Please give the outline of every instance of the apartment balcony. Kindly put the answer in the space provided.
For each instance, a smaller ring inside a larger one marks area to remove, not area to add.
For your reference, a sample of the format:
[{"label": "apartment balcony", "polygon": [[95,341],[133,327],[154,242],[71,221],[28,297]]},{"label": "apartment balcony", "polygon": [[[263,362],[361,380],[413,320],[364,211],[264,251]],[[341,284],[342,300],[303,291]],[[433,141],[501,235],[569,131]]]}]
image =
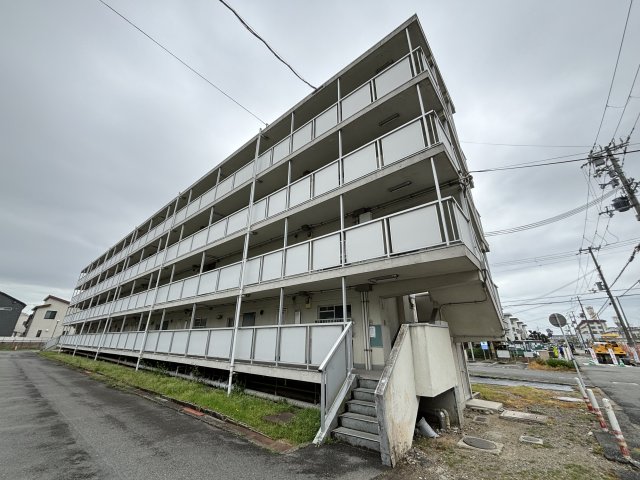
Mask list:
[{"label": "apartment balcony", "polygon": [[[327,164],[277,190],[278,176],[274,175],[261,180],[260,190],[273,192],[254,202],[252,209],[251,229],[263,228],[279,218],[296,214],[321,202],[325,202],[339,194],[364,188],[370,182],[368,197],[380,197],[380,186],[386,191],[399,184],[412,183],[414,191],[458,178],[458,166],[450,143],[440,122],[433,112],[429,112],[353,150],[345,156]],[[239,239],[247,232],[249,207],[244,207],[223,218],[206,228],[198,229],[199,221],[192,224],[196,232],[171,245],[166,249],[146,257],[137,263],[74,297],[76,303],[107,291],[176,261],[212,248],[226,253],[224,243]],[[435,157],[438,161],[438,179],[435,178],[430,166],[419,167],[416,163],[429,157]],[[354,208],[367,206],[362,192],[359,206],[352,202]]]},{"label": "apartment balcony", "polygon": [[[347,128],[356,121],[360,122],[354,132],[366,130],[369,126],[367,120],[377,118],[370,114],[372,110],[389,111],[392,116],[397,110],[406,111],[389,101],[403,89],[420,84],[424,104],[442,109],[444,102],[433,70],[428,67],[428,61],[421,46],[410,52],[354,89],[347,95],[324,110],[272,146],[263,150],[255,161],[250,161],[223,179],[217,178],[215,185],[195,198],[189,198],[188,203],[166,219],[151,221],[147,231],[99,265],[82,275],[78,281],[78,287],[90,283],[99,276],[125,261],[127,257],[146,245],[157,240],[188,219],[246,187],[253,177],[254,171],[258,177],[272,170],[279,165],[285,165],[287,160],[305,148],[335,136],[338,127]],[[452,158],[457,158],[441,124],[441,138],[451,148]],[[242,154],[247,155],[249,149],[245,148]],[[74,296],[73,301],[79,300],[80,296]]]}]

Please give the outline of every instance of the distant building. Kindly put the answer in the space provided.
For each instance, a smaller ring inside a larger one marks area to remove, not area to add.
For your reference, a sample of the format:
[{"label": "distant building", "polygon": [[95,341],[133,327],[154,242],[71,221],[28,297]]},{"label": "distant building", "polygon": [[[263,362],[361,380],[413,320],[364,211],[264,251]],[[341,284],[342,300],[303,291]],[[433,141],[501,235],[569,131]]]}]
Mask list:
[{"label": "distant building", "polygon": [[518,341],[526,340],[528,337],[527,326],[521,321],[517,318],[508,313],[504,313],[503,318],[503,322],[505,326],[505,336],[507,340],[511,342]]},{"label": "distant building", "polygon": [[14,326],[13,336],[24,336],[24,335],[26,331],[26,325],[28,324],[29,314],[27,313],[21,312],[18,320],[16,323],[15,328]]},{"label": "distant building", "polygon": [[21,312],[26,306],[26,304],[0,291],[0,337],[7,336],[13,336],[15,327]]},{"label": "distant building", "polygon": [[69,306],[69,301],[50,295],[44,299],[45,304],[34,307],[27,323],[26,337],[31,337],[50,338],[56,335],[62,334],[62,322]]},{"label": "distant building", "polygon": [[587,320],[583,319],[577,324],[576,329],[581,333],[583,337],[586,341],[591,340],[591,332],[597,341],[599,340],[601,335],[607,331],[606,320],[596,319],[591,319]]}]

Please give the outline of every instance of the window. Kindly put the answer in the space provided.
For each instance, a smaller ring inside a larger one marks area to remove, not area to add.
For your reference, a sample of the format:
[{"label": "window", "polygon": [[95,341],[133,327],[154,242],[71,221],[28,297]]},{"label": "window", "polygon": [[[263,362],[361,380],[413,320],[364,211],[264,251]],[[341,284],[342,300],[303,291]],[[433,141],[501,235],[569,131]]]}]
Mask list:
[{"label": "window", "polygon": [[47,310],[44,317],[46,319],[55,319],[57,312],[58,311],[51,310]]},{"label": "window", "polygon": [[38,330],[36,334],[36,338],[41,336],[42,330]]},{"label": "window", "polygon": [[207,324],[207,318],[203,317],[197,317],[195,318],[194,319],[193,327],[194,329],[201,328],[206,328]]},{"label": "window", "polygon": [[242,326],[245,327],[250,327],[255,326],[255,324],[256,312],[248,312],[243,314],[242,322]]},{"label": "window", "polygon": [[[330,306],[322,306],[318,307],[318,318],[315,323],[328,323],[340,321],[343,321],[343,305],[334,305]],[[351,305],[347,304],[347,320],[351,320]]]}]

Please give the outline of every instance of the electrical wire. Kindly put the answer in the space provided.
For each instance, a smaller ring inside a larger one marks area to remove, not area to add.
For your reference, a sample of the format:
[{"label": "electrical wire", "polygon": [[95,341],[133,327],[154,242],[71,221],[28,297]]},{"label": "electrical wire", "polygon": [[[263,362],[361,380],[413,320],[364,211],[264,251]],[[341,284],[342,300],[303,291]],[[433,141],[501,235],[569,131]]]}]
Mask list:
[{"label": "electrical wire", "polygon": [[525,147],[548,148],[590,148],[590,145],[559,145],[537,144],[521,144],[501,143],[481,142],[471,141],[467,141],[461,140],[460,143],[472,144],[479,145],[500,146],[515,147]]},{"label": "electrical wire", "polygon": [[[531,164],[518,164],[509,166],[499,167],[493,167],[484,169],[476,170],[472,170],[468,173],[484,173],[488,172],[509,170],[538,167],[570,163],[584,161],[588,161],[590,157],[583,157],[581,158],[555,161],[551,162]],[[639,152],[640,149],[626,151],[628,153],[632,153]],[[566,155],[569,156],[575,156],[573,155]]]},{"label": "electrical wire", "polygon": [[103,0],[97,0],[103,5],[117,15],[131,26],[137,30],[180,63],[193,73],[199,77],[238,106],[248,113],[260,122],[266,126],[267,123],[250,110],[235,99],[229,94],[216,85],[201,73],[191,66],[146,32],[110,5]]},{"label": "electrical wire", "polygon": [[314,90],[318,89],[306,80],[287,62],[244,20],[237,11],[232,8],[227,2],[223,0],[218,0],[228,9],[229,9],[240,22],[250,33],[263,43],[270,52],[281,62],[291,70],[295,76],[303,82],[308,86]]},{"label": "electrical wire", "polygon": [[609,197],[615,194],[615,190],[608,192],[586,204],[555,216],[533,223],[505,229],[487,232],[485,234],[486,237],[508,234],[515,233],[547,225],[570,217],[586,209],[587,209],[600,202],[605,198]]},{"label": "electrical wire", "polygon": [[630,2],[619,47],[615,65],[609,89],[607,97],[601,119],[596,136],[594,142],[593,146],[595,147],[599,137],[606,113],[608,107],[610,107],[609,102],[617,71],[620,57],[626,33],[628,22],[633,4],[633,0],[630,0]]},{"label": "electrical wire", "polygon": [[640,71],[640,63],[639,63],[635,74],[634,79],[629,92],[627,99],[625,103],[624,108],[621,114],[615,130],[613,134],[614,139],[616,135],[621,123],[625,113],[628,105],[632,97],[633,90]]}]

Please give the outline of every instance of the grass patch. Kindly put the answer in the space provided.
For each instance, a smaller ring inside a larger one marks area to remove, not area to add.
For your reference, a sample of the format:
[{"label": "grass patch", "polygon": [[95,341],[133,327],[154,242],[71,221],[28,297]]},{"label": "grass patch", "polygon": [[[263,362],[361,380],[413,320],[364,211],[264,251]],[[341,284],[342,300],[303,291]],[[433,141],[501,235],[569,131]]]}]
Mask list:
[{"label": "grass patch", "polygon": [[559,371],[557,370],[566,371],[576,371],[572,361],[565,360],[552,358],[547,360],[546,361],[538,357],[533,361],[529,362],[528,367],[529,369],[536,370]]},{"label": "grass patch", "polygon": [[[236,392],[228,396],[225,392],[197,382],[173,377],[160,373],[144,371],[136,371],[132,368],[101,361],[97,361],[55,352],[41,352],[41,356],[68,364],[78,368],[103,375],[109,379],[109,383],[115,386],[137,387],[152,391],[174,399],[187,402],[216,411],[234,420],[241,422],[274,439],[283,439],[295,444],[306,443],[313,439],[320,425],[320,415],[318,410],[298,408],[283,402],[275,402]],[[289,411],[296,416],[287,424],[276,424],[263,420],[265,416]]]},{"label": "grass patch", "polygon": [[[531,406],[549,406],[567,408],[580,408],[582,404],[558,401],[553,398],[554,394],[550,391],[524,386],[509,386],[482,384],[472,384],[473,391],[480,393],[481,398],[486,400],[500,402],[507,408],[514,409],[525,409]],[[561,395],[568,396],[566,391]]]}]

